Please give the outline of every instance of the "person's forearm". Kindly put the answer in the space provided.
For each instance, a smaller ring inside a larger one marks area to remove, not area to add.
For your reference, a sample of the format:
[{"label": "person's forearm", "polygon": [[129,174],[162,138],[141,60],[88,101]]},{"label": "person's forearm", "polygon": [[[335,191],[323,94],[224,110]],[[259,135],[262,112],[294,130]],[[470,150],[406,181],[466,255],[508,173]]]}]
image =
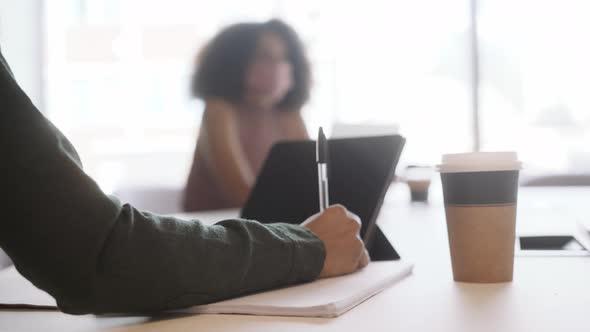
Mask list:
[{"label": "person's forearm", "polygon": [[107,241],[101,255],[96,293],[98,307],[91,308],[91,312],[110,312],[149,311],[171,309],[212,302],[239,295],[314,279],[319,275],[325,256],[322,242],[308,231],[298,226],[282,224],[264,225],[252,221],[228,220],[213,226],[205,226],[195,221],[184,222],[171,218],[142,214],[126,205],[122,211],[123,220],[118,221]]},{"label": "person's forearm", "polygon": [[265,226],[255,222],[232,220],[213,226],[204,226],[196,221],[186,221],[140,212],[105,195],[83,171],[71,144],[36,109],[9,74],[8,69],[0,63],[0,194],[1,201],[0,230],[0,246],[13,260],[20,273],[56,298],[61,310],[71,313],[144,312],[170,309],[205,303],[250,292],[313,279],[320,273],[325,255],[323,244],[316,236],[301,227],[281,224]]}]

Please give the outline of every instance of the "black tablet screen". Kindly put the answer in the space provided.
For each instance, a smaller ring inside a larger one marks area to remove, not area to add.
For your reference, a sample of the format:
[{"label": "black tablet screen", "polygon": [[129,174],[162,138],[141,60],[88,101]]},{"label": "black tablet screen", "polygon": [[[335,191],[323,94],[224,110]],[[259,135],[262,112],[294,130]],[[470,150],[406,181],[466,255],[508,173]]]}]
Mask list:
[{"label": "black tablet screen", "polygon": [[[364,239],[368,236],[372,239],[366,243],[372,260],[384,260],[399,259],[398,255],[378,227],[373,227],[387,189],[394,175],[394,171],[405,140],[398,135],[330,140],[328,147],[328,172],[330,204],[342,204],[361,218],[362,222],[361,235]],[[319,211],[317,166],[315,158],[315,141],[295,141],[278,143],[272,148],[242,213],[242,217],[266,223],[279,222],[300,223]]]}]

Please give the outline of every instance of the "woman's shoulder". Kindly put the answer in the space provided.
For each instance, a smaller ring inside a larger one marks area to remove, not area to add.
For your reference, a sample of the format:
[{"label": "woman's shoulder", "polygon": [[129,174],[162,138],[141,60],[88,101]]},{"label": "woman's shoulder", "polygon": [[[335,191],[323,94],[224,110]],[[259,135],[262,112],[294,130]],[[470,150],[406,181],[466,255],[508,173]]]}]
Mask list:
[{"label": "woman's shoulder", "polygon": [[287,139],[307,139],[308,135],[302,115],[300,111],[292,111],[288,112],[281,112],[280,115],[279,122],[285,134]]}]

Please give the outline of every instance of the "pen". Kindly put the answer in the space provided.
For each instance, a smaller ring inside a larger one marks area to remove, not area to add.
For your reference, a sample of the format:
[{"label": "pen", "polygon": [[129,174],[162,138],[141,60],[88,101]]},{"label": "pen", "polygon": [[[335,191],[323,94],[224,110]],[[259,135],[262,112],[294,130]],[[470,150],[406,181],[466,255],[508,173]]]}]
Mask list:
[{"label": "pen", "polygon": [[316,157],[318,172],[319,203],[320,211],[324,211],[329,205],[328,187],[327,162],[327,155],[328,151],[327,146],[327,141],[323,131],[322,127],[320,127],[316,144]]}]

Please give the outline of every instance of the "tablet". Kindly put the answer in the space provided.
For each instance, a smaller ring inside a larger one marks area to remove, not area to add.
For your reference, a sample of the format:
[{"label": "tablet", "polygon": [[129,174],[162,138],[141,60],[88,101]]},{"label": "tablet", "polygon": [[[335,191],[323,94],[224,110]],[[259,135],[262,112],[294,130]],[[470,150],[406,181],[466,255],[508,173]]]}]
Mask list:
[{"label": "tablet", "polygon": [[[362,224],[360,232],[373,261],[400,259],[397,252],[377,226],[376,221],[386,192],[394,176],[397,163],[405,142],[404,138],[397,135],[355,138],[333,139],[328,141],[328,171],[330,204],[341,204],[360,217]],[[290,141],[276,143],[269,153],[246,203],[241,212],[241,218],[257,220],[263,223],[284,222],[298,224],[319,211],[318,182],[315,141]]]}]

